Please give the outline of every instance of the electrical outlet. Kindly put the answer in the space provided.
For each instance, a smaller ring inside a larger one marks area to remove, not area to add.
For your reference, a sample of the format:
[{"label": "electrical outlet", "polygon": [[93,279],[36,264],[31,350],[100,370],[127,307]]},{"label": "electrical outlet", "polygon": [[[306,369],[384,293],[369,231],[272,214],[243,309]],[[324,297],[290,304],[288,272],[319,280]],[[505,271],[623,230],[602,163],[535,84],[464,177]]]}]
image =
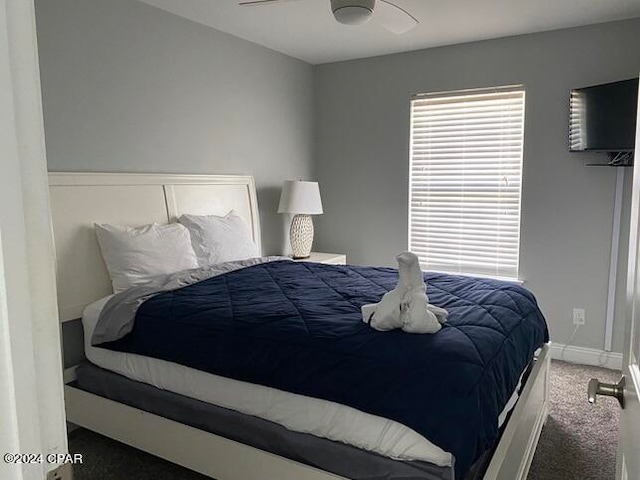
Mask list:
[{"label": "electrical outlet", "polygon": [[573,311],[573,324],[576,325],[585,325],[585,315],[586,317],[585,309],[578,308],[574,308]]}]

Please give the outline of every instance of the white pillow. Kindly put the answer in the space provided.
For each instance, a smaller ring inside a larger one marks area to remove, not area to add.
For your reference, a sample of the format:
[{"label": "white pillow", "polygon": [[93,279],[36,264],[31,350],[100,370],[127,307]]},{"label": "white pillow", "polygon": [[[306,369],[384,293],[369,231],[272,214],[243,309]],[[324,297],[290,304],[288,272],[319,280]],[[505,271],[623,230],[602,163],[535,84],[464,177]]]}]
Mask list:
[{"label": "white pillow", "polygon": [[212,215],[199,216],[186,214],[181,216],[179,220],[189,231],[191,235],[192,246],[197,256],[200,267],[204,267],[218,263],[229,261],[242,260],[260,256],[259,250],[252,238],[251,232],[245,221],[232,209],[227,215],[223,217]]},{"label": "white pillow", "polygon": [[127,227],[104,224],[95,224],[95,229],[102,254],[111,278],[114,292],[118,293],[128,288],[145,283],[157,276],[197,268],[198,264],[197,259],[192,247],[189,232],[184,226],[177,223],[166,225],[160,225],[155,223],[138,227]]}]

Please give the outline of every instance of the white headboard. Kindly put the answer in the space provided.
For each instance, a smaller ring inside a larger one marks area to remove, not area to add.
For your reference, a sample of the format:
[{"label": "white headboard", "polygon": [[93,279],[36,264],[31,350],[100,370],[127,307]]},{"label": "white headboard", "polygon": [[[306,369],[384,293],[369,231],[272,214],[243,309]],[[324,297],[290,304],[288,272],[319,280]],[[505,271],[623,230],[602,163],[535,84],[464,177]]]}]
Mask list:
[{"label": "white headboard", "polygon": [[93,225],[99,223],[134,226],[156,222],[162,224],[173,222],[183,213],[224,215],[234,208],[251,228],[256,245],[261,246],[260,227],[255,186],[253,176],[216,175],[114,174],[110,173],[49,173],[50,194],[57,265],[57,286],[60,322],[79,318],[85,306],[113,292],[111,283],[99,249]]}]

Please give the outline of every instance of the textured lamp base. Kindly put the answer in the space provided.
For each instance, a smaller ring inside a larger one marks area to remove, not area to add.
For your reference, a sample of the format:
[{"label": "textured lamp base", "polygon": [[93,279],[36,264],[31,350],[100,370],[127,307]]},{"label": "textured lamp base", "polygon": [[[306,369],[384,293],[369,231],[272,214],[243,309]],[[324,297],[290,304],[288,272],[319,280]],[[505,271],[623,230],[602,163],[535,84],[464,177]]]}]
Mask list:
[{"label": "textured lamp base", "polygon": [[301,214],[296,214],[293,219],[290,228],[290,241],[294,260],[308,258],[310,255],[312,247],[314,234],[314,228],[311,215]]}]

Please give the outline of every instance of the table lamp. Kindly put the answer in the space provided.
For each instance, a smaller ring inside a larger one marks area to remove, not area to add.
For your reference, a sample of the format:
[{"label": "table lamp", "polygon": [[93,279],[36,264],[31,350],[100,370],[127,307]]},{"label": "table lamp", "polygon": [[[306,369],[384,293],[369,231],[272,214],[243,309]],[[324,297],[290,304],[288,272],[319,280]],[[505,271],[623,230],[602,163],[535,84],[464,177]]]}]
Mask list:
[{"label": "table lamp", "polygon": [[288,213],[295,214],[292,220],[290,228],[290,242],[294,259],[300,259],[309,258],[311,251],[313,242],[314,228],[311,215],[323,214],[322,204],[319,190],[319,186],[317,182],[300,181],[285,181],[283,185],[278,209],[278,213]]}]

